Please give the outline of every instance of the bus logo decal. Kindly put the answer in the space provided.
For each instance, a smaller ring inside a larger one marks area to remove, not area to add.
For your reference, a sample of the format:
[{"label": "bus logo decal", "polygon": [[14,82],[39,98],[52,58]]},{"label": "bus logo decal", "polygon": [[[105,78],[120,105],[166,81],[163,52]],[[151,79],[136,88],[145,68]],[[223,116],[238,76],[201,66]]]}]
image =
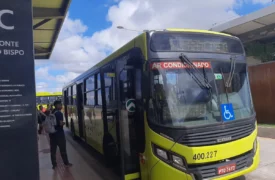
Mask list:
[{"label": "bus logo decal", "polygon": [[135,112],[136,107],[135,103],[135,99],[128,99],[126,102],[126,108],[128,112]]},{"label": "bus logo decal", "polygon": [[229,141],[233,138],[230,136],[227,137],[219,138],[217,140],[218,143],[222,142]]}]

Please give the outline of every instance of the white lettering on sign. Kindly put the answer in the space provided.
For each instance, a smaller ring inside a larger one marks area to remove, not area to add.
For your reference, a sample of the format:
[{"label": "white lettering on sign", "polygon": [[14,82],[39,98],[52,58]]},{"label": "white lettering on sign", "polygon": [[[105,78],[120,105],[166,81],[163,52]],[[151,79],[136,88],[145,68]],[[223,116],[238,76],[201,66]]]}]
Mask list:
[{"label": "white lettering on sign", "polygon": [[6,41],[0,40],[0,46],[3,47],[19,47],[19,42],[17,41]]},{"label": "white lettering on sign", "polygon": [[14,14],[13,11],[6,9],[2,10],[0,10],[0,27],[6,30],[13,30],[14,28],[14,26],[8,26],[4,24],[3,24],[2,20],[2,16],[5,14],[8,14],[13,15]]},{"label": "white lettering on sign", "polygon": [[[151,69],[179,69],[188,68],[189,66],[184,64],[181,62],[153,62],[151,65]],[[198,68],[211,68],[211,63],[209,62],[193,62],[194,65]]]},{"label": "white lettering on sign", "polygon": [[24,55],[24,50],[10,49],[12,50],[8,49],[4,49],[3,52],[4,55],[10,55],[15,56],[13,55],[17,56],[15,55],[22,55],[20,56]]},{"label": "white lettering on sign", "polygon": [[0,50],[0,54],[14,56],[18,56],[16,55],[23,56],[25,53],[25,51],[20,49],[3,49],[5,50]]}]

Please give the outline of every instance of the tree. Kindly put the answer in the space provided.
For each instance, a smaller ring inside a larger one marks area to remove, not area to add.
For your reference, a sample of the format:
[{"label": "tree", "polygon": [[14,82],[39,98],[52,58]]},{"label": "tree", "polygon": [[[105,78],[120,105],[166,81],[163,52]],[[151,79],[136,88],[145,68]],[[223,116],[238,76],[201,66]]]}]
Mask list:
[{"label": "tree", "polygon": [[255,43],[249,43],[245,45],[246,52],[247,56],[252,56],[256,57],[256,58],[261,60],[262,62],[273,61],[275,60],[274,56],[275,50],[275,46],[272,44],[265,44],[257,42],[253,42]]}]

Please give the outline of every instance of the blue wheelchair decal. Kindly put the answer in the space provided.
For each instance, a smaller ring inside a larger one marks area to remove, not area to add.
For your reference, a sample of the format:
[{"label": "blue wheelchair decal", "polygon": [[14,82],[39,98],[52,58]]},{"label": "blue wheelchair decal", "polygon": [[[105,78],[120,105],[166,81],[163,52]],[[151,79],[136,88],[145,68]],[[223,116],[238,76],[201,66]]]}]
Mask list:
[{"label": "blue wheelchair decal", "polygon": [[230,102],[230,104],[221,104],[220,106],[223,120],[226,121],[230,121],[235,119],[235,115],[234,113],[233,106]]}]

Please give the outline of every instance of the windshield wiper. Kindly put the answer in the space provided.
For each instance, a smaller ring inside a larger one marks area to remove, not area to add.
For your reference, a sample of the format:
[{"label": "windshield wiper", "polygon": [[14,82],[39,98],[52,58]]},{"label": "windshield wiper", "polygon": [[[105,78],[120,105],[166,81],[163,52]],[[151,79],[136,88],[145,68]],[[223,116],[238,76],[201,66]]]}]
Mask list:
[{"label": "windshield wiper", "polygon": [[[203,73],[205,81],[205,83],[206,83],[210,84],[207,76],[206,75],[205,67],[203,67]],[[212,90],[213,89],[209,88],[209,92],[208,90],[210,96],[211,102],[210,100],[211,105],[210,103],[211,110],[212,112],[212,100],[213,98],[212,97],[213,93],[212,95]]]},{"label": "windshield wiper", "polygon": [[202,89],[204,88],[211,89],[212,86],[211,85],[205,77],[205,75],[202,75],[202,74],[192,62],[182,53],[179,57],[183,64],[187,64],[190,68],[196,72],[196,74],[195,74],[188,68],[186,68],[187,71],[190,75]]},{"label": "windshield wiper", "polygon": [[230,61],[231,59],[231,65],[229,75],[225,83],[225,79],[224,74],[221,67],[220,70],[220,71],[223,77],[223,79],[225,90],[227,101],[228,103],[229,101],[228,92],[228,88],[231,87],[232,83],[232,81],[235,71],[236,60],[236,56],[231,56]]},{"label": "windshield wiper", "polygon": [[226,85],[227,89],[229,87],[231,87],[232,81],[234,75],[236,62],[236,56],[231,56],[230,61],[231,59],[231,67],[230,71],[229,76],[225,85]]}]

